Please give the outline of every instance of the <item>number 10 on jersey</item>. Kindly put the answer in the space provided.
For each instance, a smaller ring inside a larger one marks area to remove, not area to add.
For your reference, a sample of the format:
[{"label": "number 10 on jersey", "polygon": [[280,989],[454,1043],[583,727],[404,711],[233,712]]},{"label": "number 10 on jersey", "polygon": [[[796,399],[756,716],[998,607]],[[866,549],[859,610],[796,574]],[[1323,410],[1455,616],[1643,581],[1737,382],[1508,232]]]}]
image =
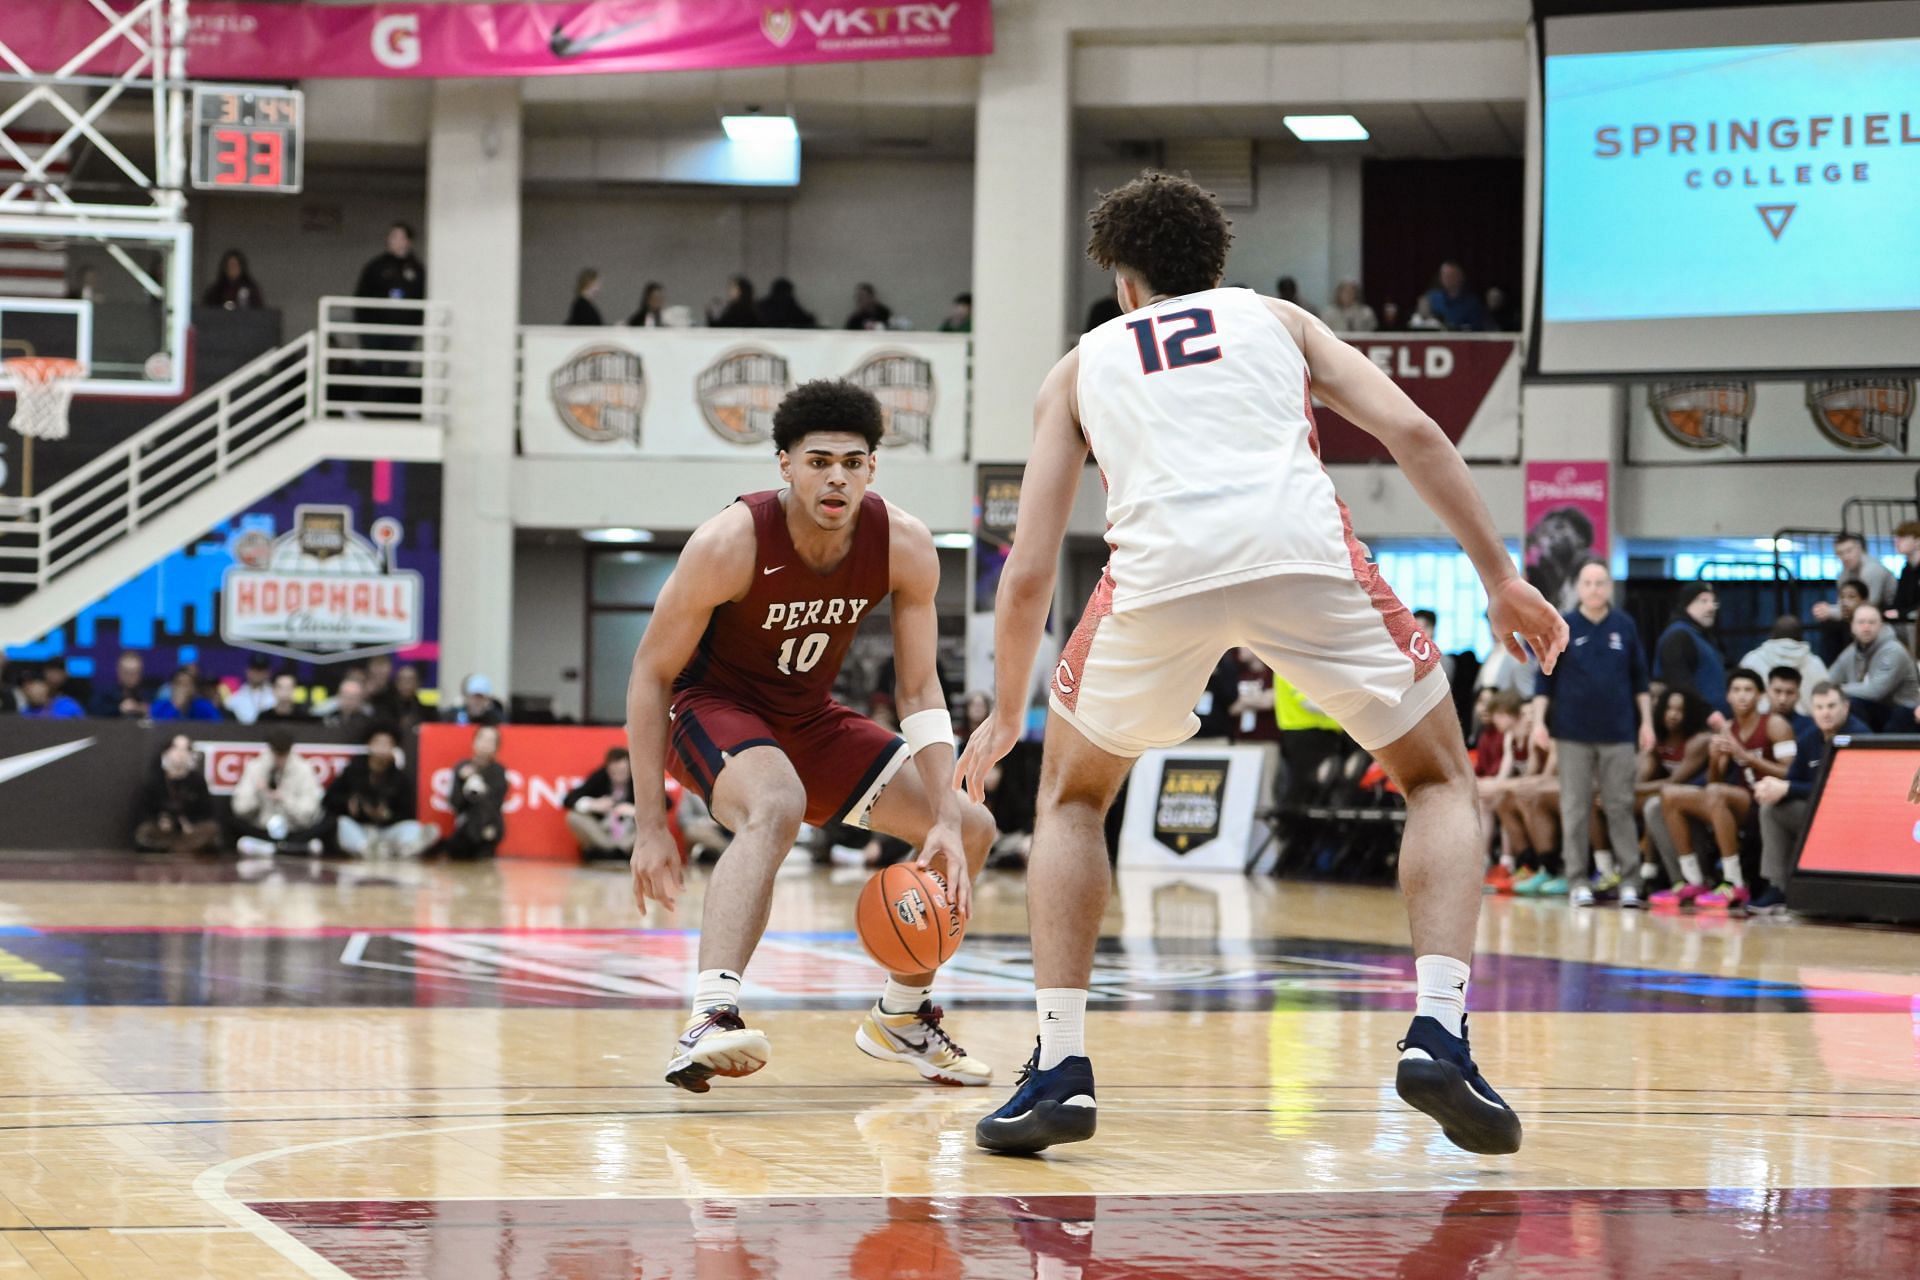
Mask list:
[{"label": "number 10 on jersey", "polygon": [[[829,642],[829,634],[822,632],[809,634],[803,639],[789,638],[782,644],[777,663],[780,673],[788,675],[811,671],[819,662]],[[796,660],[796,645],[798,650]]]}]

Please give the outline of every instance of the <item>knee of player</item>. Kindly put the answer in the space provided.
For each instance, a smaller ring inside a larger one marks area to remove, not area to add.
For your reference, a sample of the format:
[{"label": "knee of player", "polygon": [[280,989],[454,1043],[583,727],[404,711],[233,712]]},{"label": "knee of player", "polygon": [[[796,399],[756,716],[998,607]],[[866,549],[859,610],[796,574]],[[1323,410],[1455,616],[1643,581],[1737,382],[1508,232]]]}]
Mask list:
[{"label": "knee of player", "polygon": [[789,845],[797,838],[805,815],[806,803],[804,792],[796,787],[772,787],[756,798],[746,817],[743,831],[769,837],[782,846]]},{"label": "knee of player", "polygon": [[984,860],[998,836],[997,824],[985,806],[966,802],[962,816],[962,839],[969,861],[977,870]]}]

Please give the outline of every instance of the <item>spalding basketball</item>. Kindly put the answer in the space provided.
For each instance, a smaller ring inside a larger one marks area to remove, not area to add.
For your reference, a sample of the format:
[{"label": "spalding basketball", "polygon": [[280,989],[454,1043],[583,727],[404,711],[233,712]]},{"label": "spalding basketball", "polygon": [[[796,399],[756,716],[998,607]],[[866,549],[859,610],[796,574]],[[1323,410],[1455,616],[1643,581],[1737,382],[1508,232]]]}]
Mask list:
[{"label": "spalding basketball", "polygon": [[864,949],[888,973],[916,974],[935,970],[955,953],[965,930],[957,909],[950,904],[941,877],[913,863],[898,863],[879,870],[862,889],[856,905],[856,927]]}]

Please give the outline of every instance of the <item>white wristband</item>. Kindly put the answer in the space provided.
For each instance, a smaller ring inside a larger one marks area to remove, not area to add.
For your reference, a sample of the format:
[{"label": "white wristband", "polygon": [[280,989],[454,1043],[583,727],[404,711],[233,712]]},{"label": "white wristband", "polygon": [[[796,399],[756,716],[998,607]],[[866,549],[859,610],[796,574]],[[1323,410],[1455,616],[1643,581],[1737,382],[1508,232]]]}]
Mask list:
[{"label": "white wristband", "polygon": [[945,708],[935,708],[914,713],[903,718],[900,723],[901,732],[909,747],[911,754],[916,755],[931,746],[945,745],[951,748],[954,743],[954,732],[951,716]]}]

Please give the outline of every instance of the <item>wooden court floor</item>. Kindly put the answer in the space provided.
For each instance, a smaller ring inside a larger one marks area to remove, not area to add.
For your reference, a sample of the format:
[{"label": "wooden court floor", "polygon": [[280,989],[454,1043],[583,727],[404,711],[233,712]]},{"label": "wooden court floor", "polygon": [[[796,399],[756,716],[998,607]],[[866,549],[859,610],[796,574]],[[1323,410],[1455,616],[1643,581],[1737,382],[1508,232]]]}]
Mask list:
[{"label": "wooden court floor", "polygon": [[1089,1026],[1103,1118],[1096,1140],[1034,1158],[993,1157],[971,1146],[973,1120],[1005,1096],[1033,1041],[1022,880],[990,873],[979,886],[972,934],[937,989],[955,1036],[999,1073],[992,1089],[939,1089],[856,1053],[851,1033],[878,980],[847,931],[861,872],[790,867],[780,883],[769,940],[748,973],[748,1011],[775,1046],[767,1071],[695,1099],[660,1080],[693,966],[699,882],[678,917],[634,918],[622,872],[518,861],[491,866],[132,861],[108,856],[0,861],[0,1277],[389,1277],[742,1280],[752,1277],[1128,1277],[1850,1277],[1920,1275],[1920,934],[1783,921],[1643,916],[1508,899],[1487,903],[1471,1021],[1480,1063],[1525,1118],[1524,1150],[1503,1160],[1462,1154],[1391,1094],[1391,1069],[1411,1005],[1411,964],[1398,897],[1386,889],[1123,876],[1107,922]]}]

